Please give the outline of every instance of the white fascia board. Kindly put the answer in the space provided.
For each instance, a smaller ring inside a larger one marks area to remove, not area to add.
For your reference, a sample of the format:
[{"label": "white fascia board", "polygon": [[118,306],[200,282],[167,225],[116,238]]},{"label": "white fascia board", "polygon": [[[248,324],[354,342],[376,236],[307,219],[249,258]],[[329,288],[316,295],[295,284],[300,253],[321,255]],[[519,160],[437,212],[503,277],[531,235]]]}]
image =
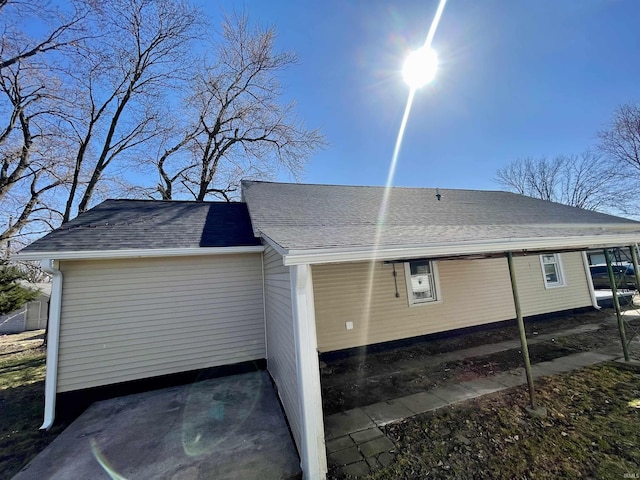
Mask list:
[{"label": "white fascia board", "polygon": [[191,256],[221,255],[251,253],[260,253],[264,251],[264,246],[260,245],[256,246],[218,247],[167,248],[161,249],[133,249],[111,250],[62,251],[30,252],[18,253],[13,256],[13,260],[35,260],[50,259],[63,260],[96,259],[138,258],[149,257],[168,257]]},{"label": "white fascia board", "polygon": [[553,238],[533,238],[486,240],[470,242],[456,242],[418,246],[411,246],[385,247],[378,249],[346,248],[297,250],[290,250],[284,256],[284,266],[307,264],[337,263],[376,260],[389,260],[409,258],[435,258],[445,256],[467,255],[474,254],[487,254],[511,251],[549,251],[567,249],[606,248],[625,245],[631,245],[640,241],[640,232],[629,233],[585,236],[572,236]]},{"label": "white fascia board", "polygon": [[261,235],[260,239],[261,238],[270,246],[280,255],[284,257],[288,254],[288,250],[285,249],[276,242],[266,235],[262,234]]}]

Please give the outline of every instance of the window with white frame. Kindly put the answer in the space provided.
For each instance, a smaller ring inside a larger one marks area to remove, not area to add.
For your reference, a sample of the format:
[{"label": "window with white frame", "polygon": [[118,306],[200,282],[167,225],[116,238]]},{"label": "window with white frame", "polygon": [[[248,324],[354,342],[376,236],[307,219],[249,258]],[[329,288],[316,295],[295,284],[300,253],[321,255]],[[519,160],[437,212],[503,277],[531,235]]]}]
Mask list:
[{"label": "window with white frame", "polygon": [[557,287],[565,285],[565,280],[563,274],[562,267],[559,254],[546,254],[540,256],[545,286],[547,288]]},{"label": "window with white frame", "polygon": [[436,273],[434,262],[423,260],[404,262],[405,272],[405,276],[409,305],[431,302],[438,300]]}]

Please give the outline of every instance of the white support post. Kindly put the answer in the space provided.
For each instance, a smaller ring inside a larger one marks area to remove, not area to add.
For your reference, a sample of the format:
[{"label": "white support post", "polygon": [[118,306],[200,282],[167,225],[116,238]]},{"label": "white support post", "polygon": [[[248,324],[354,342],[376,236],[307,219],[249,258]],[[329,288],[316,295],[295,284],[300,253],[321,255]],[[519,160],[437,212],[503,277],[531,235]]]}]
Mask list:
[{"label": "white support post", "polygon": [[301,420],[301,440],[300,444],[301,464],[304,478],[310,480],[325,479],[327,471],[327,464],[325,444],[321,392],[317,343],[313,289],[311,269],[309,265],[304,264],[291,267],[292,302],[294,321],[294,330],[296,346],[298,391]]},{"label": "white support post", "polygon": [[591,275],[590,268],[586,252],[581,252],[585,274],[592,303],[592,306],[596,309],[600,309],[602,308],[598,305],[594,287]]}]

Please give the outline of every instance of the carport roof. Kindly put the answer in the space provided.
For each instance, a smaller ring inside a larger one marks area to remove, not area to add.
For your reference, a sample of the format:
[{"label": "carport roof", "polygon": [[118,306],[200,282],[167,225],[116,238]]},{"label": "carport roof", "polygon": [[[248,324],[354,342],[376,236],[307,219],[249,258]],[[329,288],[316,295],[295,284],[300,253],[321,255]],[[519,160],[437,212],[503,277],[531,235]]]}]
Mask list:
[{"label": "carport roof", "polygon": [[260,240],[253,235],[246,205],[242,203],[135,200],[107,200],[98,205],[28,246],[19,253],[20,257],[41,252],[65,252],[167,249],[184,249],[220,247],[260,246]]},{"label": "carport roof", "polygon": [[[243,181],[243,200],[247,203],[255,234],[265,237],[285,255],[285,263],[317,263],[314,255],[331,251],[341,255],[325,258],[325,261],[356,260],[376,252],[376,258],[391,258],[403,255],[445,255],[447,251],[454,255],[508,250],[578,248],[640,241],[640,222],[502,191],[489,191],[393,187],[386,195],[384,187],[295,184]],[[380,220],[381,205],[385,205],[384,214]]]}]

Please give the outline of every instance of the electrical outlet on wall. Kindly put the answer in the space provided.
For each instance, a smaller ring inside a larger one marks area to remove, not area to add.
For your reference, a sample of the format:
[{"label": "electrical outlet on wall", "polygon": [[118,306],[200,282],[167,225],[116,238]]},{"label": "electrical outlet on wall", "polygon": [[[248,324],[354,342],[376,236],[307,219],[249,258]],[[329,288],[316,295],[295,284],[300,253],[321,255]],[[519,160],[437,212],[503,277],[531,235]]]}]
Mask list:
[{"label": "electrical outlet on wall", "polygon": [[354,328],[353,323],[354,322],[346,322],[346,329],[348,330],[352,330]]}]

